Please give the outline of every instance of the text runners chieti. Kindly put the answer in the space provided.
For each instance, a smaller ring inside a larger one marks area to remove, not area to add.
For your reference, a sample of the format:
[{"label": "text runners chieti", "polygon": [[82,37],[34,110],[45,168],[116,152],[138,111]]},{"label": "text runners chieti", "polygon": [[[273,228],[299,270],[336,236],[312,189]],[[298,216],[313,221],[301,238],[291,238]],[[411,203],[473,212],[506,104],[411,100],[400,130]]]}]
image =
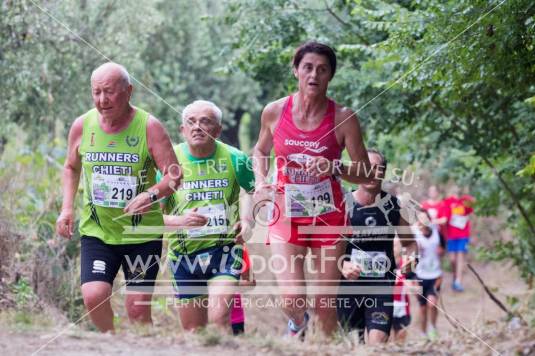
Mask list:
[{"label": "text runners chieti", "polygon": [[[229,312],[232,307],[237,284],[243,269],[243,241],[251,232],[252,227],[251,206],[252,197],[245,193],[240,200],[240,186],[247,192],[254,190],[254,175],[252,171],[252,164],[246,154],[217,140],[222,130],[222,112],[216,105],[208,101],[198,100],[189,105],[183,110],[181,132],[186,142],[175,146],[175,152],[184,172],[183,185],[166,202],[165,226],[177,226],[178,232],[169,237],[169,265],[173,274],[177,297],[180,301],[179,312],[182,325],[187,330],[193,330],[211,323],[230,332]],[[240,215],[240,209],[245,214]]]},{"label": "text runners chieti", "polygon": [[[114,63],[106,63],[96,69],[91,76],[92,95],[95,108],[76,119],[70,130],[67,156],[63,172],[63,201],[62,210],[56,224],[57,234],[69,238],[73,235],[74,223],[74,199],[83,169],[83,206],[80,219],[81,251],[81,273],[82,295],[92,321],[100,331],[113,331],[113,313],[110,302],[113,282],[121,265],[125,276],[127,293],[125,304],[130,320],[151,323],[150,304],[162,246],[161,238],[163,226],[162,212],[156,201],[172,193],[174,187],[178,186],[181,173],[166,130],[158,120],[143,110],[133,106],[129,102],[133,90],[126,68]],[[158,185],[155,178],[156,167],[166,174]]]}]

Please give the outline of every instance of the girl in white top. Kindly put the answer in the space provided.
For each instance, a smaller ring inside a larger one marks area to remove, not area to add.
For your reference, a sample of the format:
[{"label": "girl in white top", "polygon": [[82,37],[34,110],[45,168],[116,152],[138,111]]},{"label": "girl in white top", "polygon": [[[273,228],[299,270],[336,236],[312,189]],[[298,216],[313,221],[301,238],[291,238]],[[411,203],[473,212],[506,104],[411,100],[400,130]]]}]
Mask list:
[{"label": "girl in white top", "polygon": [[441,259],[444,253],[445,242],[443,238],[440,234],[436,225],[425,224],[420,221],[414,232],[416,241],[419,249],[419,262],[415,270],[416,276],[422,288],[422,293],[418,295],[418,299],[420,306],[420,325],[422,333],[432,340],[436,339],[438,335],[436,329],[437,315],[437,307],[440,288],[442,278]]}]

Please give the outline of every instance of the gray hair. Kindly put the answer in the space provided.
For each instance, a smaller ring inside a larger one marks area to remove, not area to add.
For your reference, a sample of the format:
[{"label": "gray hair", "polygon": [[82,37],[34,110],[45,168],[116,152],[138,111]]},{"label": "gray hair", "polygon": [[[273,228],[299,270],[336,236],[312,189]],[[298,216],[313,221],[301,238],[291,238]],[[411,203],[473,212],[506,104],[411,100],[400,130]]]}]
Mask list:
[{"label": "gray hair", "polygon": [[97,72],[110,68],[116,69],[119,72],[121,83],[125,88],[129,85],[131,85],[131,81],[129,73],[123,65],[113,62],[107,62],[94,69],[91,75],[91,80],[93,80],[93,78],[96,74]]},{"label": "gray hair", "polygon": [[209,107],[212,111],[219,125],[223,124],[222,123],[222,112],[220,108],[212,102],[211,101],[203,100],[195,100],[184,108],[182,112],[182,120],[184,121],[188,114],[190,110],[191,110],[195,107],[200,106],[205,106]]}]

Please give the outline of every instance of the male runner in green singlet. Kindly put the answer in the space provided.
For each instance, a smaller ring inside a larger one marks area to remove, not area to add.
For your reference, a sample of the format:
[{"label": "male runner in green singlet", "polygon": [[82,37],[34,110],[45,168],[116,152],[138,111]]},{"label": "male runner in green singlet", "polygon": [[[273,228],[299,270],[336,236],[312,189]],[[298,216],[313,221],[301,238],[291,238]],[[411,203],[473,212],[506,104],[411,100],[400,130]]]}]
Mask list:
[{"label": "male runner in green singlet", "polygon": [[[125,303],[130,320],[151,323],[150,302],[155,279],[158,273],[158,263],[162,248],[161,231],[163,227],[163,216],[156,200],[171,194],[180,181],[181,173],[166,130],[158,120],[148,113],[129,104],[133,88],[127,71],[123,66],[110,62],[102,65],[93,71],[91,78],[92,96],[95,108],[77,118],[70,129],[67,154],[63,172],[63,201],[61,213],[56,222],[56,232],[67,239],[72,237],[74,226],[74,200],[81,176],[84,188],[82,209],[79,228],[81,237],[81,286],[84,303],[94,324],[103,332],[114,330],[113,313],[110,302],[113,281],[121,265],[125,276],[127,292]],[[156,185],[156,173],[158,169],[164,173],[163,179]],[[141,259],[142,265],[135,264]]]},{"label": "male runner in green singlet", "polygon": [[175,152],[183,171],[183,183],[179,188],[167,201],[166,210],[169,215],[164,215],[165,225],[176,226],[178,231],[170,237],[168,259],[173,274],[177,297],[180,301],[179,310],[180,318],[184,329],[193,330],[211,323],[229,331],[229,311],[232,306],[236,287],[242,271],[243,260],[242,255],[244,238],[250,234],[252,229],[251,198],[250,194],[244,194],[240,199],[240,187],[249,193],[254,190],[254,175],[252,169],[252,163],[246,154],[217,140],[222,130],[221,122],[222,116],[221,110],[211,102],[198,99],[183,110],[181,132],[186,142],[175,146]]}]

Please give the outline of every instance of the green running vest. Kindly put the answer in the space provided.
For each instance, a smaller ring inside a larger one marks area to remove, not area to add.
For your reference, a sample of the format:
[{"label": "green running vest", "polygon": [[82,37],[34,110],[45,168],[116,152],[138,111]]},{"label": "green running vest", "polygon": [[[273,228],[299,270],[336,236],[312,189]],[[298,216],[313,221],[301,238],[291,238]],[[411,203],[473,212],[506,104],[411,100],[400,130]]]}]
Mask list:
[{"label": "green running vest", "polygon": [[98,111],[94,109],[89,111],[84,118],[82,139],[79,149],[83,170],[82,176],[84,189],[82,210],[79,230],[81,235],[97,237],[107,244],[115,245],[143,243],[160,237],[163,224],[163,216],[158,204],[153,204],[150,211],[142,215],[126,215],[123,211],[125,205],[137,195],[145,191],[156,183],[156,166],[149,153],[146,133],[149,114],[136,107],[136,112],[129,126],[120,133],[109,135],[100,128],[98,117]]},{"label": "green running vest", "polygon": [[182,215],[191,209],[198,208],[197,213],[207,216],[209,220],[207,226],[178,232],[169,236],[169,259],[176,260],[175,253],[182,254],[191,254],[204,249],[219,246],[223,246],[233,242],[236,234],[230,230],[239,219],[239,202],[240,188],[231,159],[230,146],[216,140],[216,151],[212,157],[204,159],[197,159],[191,156],[186,143],[182,143],[174,147],[175,153],[183,171],[183,180],[180,187],[167,201],[167,212],[171,215]]}]

